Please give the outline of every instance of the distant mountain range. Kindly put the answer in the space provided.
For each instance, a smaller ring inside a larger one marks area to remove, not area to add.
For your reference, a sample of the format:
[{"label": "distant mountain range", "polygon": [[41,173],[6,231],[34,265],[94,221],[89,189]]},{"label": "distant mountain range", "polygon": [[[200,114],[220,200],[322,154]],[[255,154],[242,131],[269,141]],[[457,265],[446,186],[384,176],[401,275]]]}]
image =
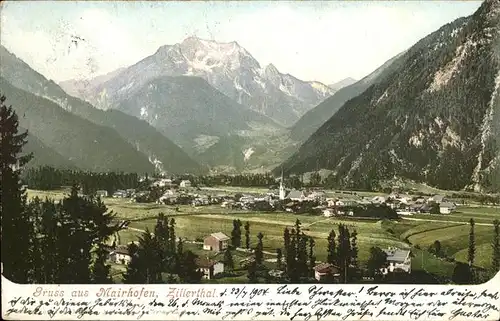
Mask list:
[{"label": "distant mountain range", "polygon": [[345,87],[353,84],[357,82],[357,80],[350,77],[346,78],[333,84],[328,85],[329,87],[335,91],[337,91]]},{"label": "distant mountain range", "polygon": [[[295,121],[304,112],[334,91],[319,82],[303,82],[289,75],[280,74],[274,66],[270,65],[263,69],[249,53],[235,42],[227,44],[193,38],[189,38],[179,44],[162,47],[154,54],[129,67],[87,81],[65,81],[60,84],[68,92],[79,96],[104,110],[118,110],[146,121],[185,150],[192,158],[216,171],[232,171],[253,170],[278,164],[294,150],[296,142],[288,139],[288,130],[281,124]],[[277,117],[267,116],[275,112]]]},{"label": "distant mountain range", "polygon": [[278,123],[284,126],[292,125],[296,121],[306,112],[335,92],[331,88],[317,81],[302,81],[291,75],[280,73],[275,66],[271,64],[265,67],[261,67],[258,61],[246,50],[236,42],[222,43],[191,37],[178,44],[161,46],[154,54],[123,70],[114,73],[109,77],[90,80],[84,89],[77,89],[82,87],[82,81],[66,81],[59,84],[67,91],[75,94],[102,109],[116,108],[120,102],[128,98],[155,78],[166,76],[195,76],[203,78],[212,86],[236,102],[273,119]]},{"label": "distant mountain range", "polygon": [[[341,88],[330,97],[325,100],[316,107],[311,110],[304,115],[292,126],[290,135],[292,139],[299,141],[305,141],[342,107],[346,102],[361,94],[369,87],[375,83],[381,81],[385,76],[393,71],[399,64],[392,64],[404,53],[402,53],[388,61],[378,68],[373,72],[359,81]],[[401,64],[402,60],[397,62]]]},{"label": "distant mountain range", "polygon": [[323,168],[333,171],[328,180],[340,187],[353,188],[370,188],[382,181],[400,177],[422,182],[445,189],[500,190],[500,0],[486,0],[472,16],[459,19],[446,25],[423,39],[393,61],[371,84],[358,95],[350,97],[333,116],[317,130],[283,166],[287,173],[300,173]]},{"label": "distant mountain range", "polygon": [[[146,122],[119,111],[103,111],[95,108],[88,103],[65,93],[57,84],[48,80],[2,46],[0,46],[0,73],[2,80],[0,90],[7,96],[7,101],[20,115],[20,123],[45,146],[53,150],[65,159],[79,168],[97,170],[118,170],[136,172],[150,172],[157,170],[175,173],[193,172],[198,173],[204,170],[199,164],[194,161],[180,148]],[[48,165],[58,165],[61,161],[58,156],[53,159],[45,158]],[[33,147],[40,147],[39,143],[34,143]]]}]

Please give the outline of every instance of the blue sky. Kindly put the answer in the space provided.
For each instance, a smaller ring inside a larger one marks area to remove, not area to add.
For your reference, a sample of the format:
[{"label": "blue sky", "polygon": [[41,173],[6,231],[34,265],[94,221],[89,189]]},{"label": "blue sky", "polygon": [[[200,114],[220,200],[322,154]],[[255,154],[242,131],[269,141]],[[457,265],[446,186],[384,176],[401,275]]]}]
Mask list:
[{"label": "blue sky", "polygon": [[[155,52],[161,45],[178,43],[187,37],[192,36],[224,42],[236,41],[250,52],[263,66],[272,63],[283,73],[289,73],[301,79],[332,83],[347,77],[359,79],[368,74],[389,59],[448,22],[473,13],[482,3],[475,1],[325,1],[303,2],[293,1],[187,2],[51,1],[6,1],[2,5],[0,40],[5,47],[50,79],[58,81],[74,78],[88,78],[109,72],[121,67],[130,65]],[[85,39],[76,46],[70,42],[75,35]]]}]

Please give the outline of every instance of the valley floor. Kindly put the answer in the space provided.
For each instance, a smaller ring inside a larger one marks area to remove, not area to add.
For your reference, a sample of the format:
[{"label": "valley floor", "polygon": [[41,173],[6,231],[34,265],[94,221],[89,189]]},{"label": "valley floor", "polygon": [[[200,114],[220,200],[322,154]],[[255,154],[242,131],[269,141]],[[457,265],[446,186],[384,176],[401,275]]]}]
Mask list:
[{"label": "valley floor", "polygon": [[[438,239],[445,255],[461,262],[467,262],[467,252],[469,227],[468,222],[472,217],[476,222],[475,232],[476,238],[476,254],[475,265],[485,268],[491,267],[493,227],[492,221],[500,218],[500,207],[488,207],[475,204],[458,207],[456,212],[449,214],[418,214],[391,221],[385,220],[361,220],[337,217],[324,217],[320,215],[274,212],[270,213],[228,209],[215,205],[199,207],[187,206],[173,206],[153,204],[130,203],[128,199],[104,198],[105,205],[116,214],[117,218],[131,221],[128,228],[119,232],[117,244],[125,244],[136,239],[146,228],[153,231],[157,215],[161,212],[168,216],[175,218],[177,236],[185,239],[186,248],[201,256],[209,256],[222,260],[223,255],[203,250],[202,239],[211,233],[220,232],[231,235],[233,219],[240,219],[243,223],[250,222],[251,240],[251,248],[258,244],[256,235],[261,231],[264,235],[263,241],[266,264],[273,268],[276,249],[283,247],[283,232],[285,227],[292,227],[298,218],[301,222],[304,233],[315,238],[317,261],[326,261],[327,237],[332,228],[337,230],[337,225],[343,223],[358,232],[359,259],[362,266],[368,260],[370,246],[411,248],[414,255],[412,262],[413,273],[424,272],[432,275],[440,282],[448,282],[453,272],[454,262],[436,257],[426,250]],[[246,270],[241,269],[240,262],[251,255],[241,250],[232,251],[236,267],[235,277],[212,280],[211,282],[221,282],[225,283],[246,281]],[[63,191],[38,191],[28,190],[28,197],[38,196],[59,199],[65,196]],[[121,265],[113,265],[112,269],[118,280],[125,267]],[[250,189],[223,188],[232,192],[241,191],[249,193]],[[256,192],[260,192],[260,188],[251,189]]]}]

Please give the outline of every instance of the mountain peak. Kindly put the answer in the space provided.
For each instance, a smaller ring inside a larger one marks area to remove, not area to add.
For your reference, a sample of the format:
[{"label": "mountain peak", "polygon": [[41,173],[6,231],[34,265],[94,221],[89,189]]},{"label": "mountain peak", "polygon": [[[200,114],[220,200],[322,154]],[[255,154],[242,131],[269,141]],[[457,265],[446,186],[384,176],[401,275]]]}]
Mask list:
[{"label": "mountain peak", "polygon": [[497,24],[500,23],[500,0],[485,0],[481,5],[477,12],[479,15],[485,17],[487,21]]},{"label": "mountain peak", "polygon": [[267,65],[265,69],[266,73],[277,74],[279,74],[279,72],[275,65],[271,63]]}]

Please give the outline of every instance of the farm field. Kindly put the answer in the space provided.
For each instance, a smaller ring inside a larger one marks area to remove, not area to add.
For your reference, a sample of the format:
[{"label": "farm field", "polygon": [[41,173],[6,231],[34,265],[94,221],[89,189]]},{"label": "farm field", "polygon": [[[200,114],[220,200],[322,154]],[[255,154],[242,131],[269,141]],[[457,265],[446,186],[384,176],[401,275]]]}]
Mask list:
[{"label": "farm field", "polygon": [[[231,235],[233,219],[239,219],[243,222],[250,221],[251,246],[255,246],[258,232],[264,233],[264,250],[273,253],[283,246],[283,232],[285,227],[292,227],[298,218],[301,222],[304,233],[314,238],[316,242],[316,256],[318,261],[326,260],[327,237],[330,231],[342,223],[357,231],[360,263],[364,264],[368,258],[370,247],[377,246],[384,248],[390,246],[413,249],[415,256],[413,262],[414,270],[424,270],[448,278],[453,270],[454,264],[435,257],[426,251],[438,239],[445,253],[459,261],[466,261],[469,229],[468,220],[473,217],[477,223],[475,228],[476,240],[476,265],[487,268],[491,265],[491,241],[493,232],[492,221],[500,216],[500,208],[472,206],[460,206],[456,213],[445,215],[415,215],[395,221],[372,221],[341,218],[326,218],[320,215],[296,214],[281,212],[268,213],[226,209],[219,206],[207,206],[201,207],[132,203],[128,199],[104,198],[104,202],[108,208],[116,214],[118,218],[130,220],[129,228],[120,232],[119,243],[125,244],[135,239],[146,228],[153,230],[156,216],[161,212],[176,219],[176,232],[178,236],[191,241],[199,240],[211,233],[220,232]],[[28,190],[28,197],[35,197],[61,199],[67,191],[38,191]],[[256,191],[248,189],[225,188],[226,191],[246,193]],[[195,248],[197,254],[204,255],[209,253],[199,248]]]}]

